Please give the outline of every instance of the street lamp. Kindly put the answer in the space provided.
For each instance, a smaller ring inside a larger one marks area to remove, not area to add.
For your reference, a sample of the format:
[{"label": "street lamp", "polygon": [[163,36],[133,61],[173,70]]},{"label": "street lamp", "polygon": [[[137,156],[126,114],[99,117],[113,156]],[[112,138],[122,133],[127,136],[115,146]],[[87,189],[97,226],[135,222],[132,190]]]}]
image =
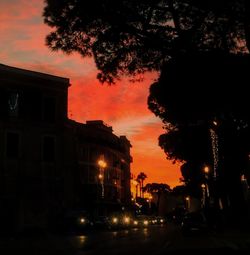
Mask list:
[{"label": "street lamp", "polygon": [[135,201],[136,201],[138,194],[138,181],[134,180],[132,180],[132,183],[135,187]]},{"label": "street lamp", "polygon": [[206,181],[207,179],[208,181],[210,170],[211,169],[207,166],[205,166],[203,170]]},{"label": "street lamp", "polygon": [[202,183],[204,184],[201,184],[202,192],[202,207],[204,208],[205,207],[206,195],[206,184]]},{"label": "street lamp", "polygon": [[205,166],[204,169],[204,173],[207,174],[208,174],[210,170],[208,166]]},{"label": "street lamp", "polygon": [[103,159],[100,159],[98,162],[99,167],[102,168],[106,168],[107,164]]},{"label": "street lamp", "polygon": [[207,166],[205,166],[203,170],[204,170],[205,178],[207,181],[205,181],[205,184],[201,184],[206,186],[204,187],[206,191],[207,195],[208,198],[209,196],[209,185],[208,180],[209,182],[208,178],[209,179],[210,168]]},{"label": "street lamp", "polygon": [[186,198],[185,196],[187,210],[191,209],[190,208],[190,197],[188,195]]},{"label": "street lamp", "polygon": [[101,194],[102,198],[104,198],[104,171],[107,166],[107,164],[104,159],[99,159],[97,163],[99,167],[99,173],[98,177],[101,184],[102,189],[102,193]]}]

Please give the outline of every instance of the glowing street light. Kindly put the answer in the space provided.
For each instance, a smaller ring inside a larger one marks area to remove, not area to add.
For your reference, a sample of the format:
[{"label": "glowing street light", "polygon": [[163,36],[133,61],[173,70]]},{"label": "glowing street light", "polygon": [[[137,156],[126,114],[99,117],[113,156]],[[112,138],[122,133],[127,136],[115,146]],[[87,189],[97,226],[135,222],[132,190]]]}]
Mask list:
[{"label": "glowing street light", "polygon": [[98,161],[98,164],[100,168],[106,168],[107,164],[104,160],[103,161],[102,159]]},{"label": "glowing street light", "polygon": [[206,184],[202,183],[201,185],[202,191],[202,199],[201,203],[203,208],[205,207],[206,195]]},{"label": "glowing street light", "polygon": [[133,184],[134,188],[132,189],[135,189],[135,202],[138,194],[138,186],[139,182],[138,181],[133,179],[131,183]]},{"label": "glowing street light", "polygon": [[208,166],[205,166],[204,169],[204,173],[207,174],[208,174],[210,170]]},{"label": "glowing street light", "polygon": [[212,122],[214,126],[217,126],[218,124],[219,123],[215,120]]},{"label": "glowing street light", "polygon": [[206,188],[206,185],[205,184],[201,184],[201,188],[204,189]]},{"label": "glowing street light", "polygon": [[103,158],[99,159],[97,163],[99,167],[99,173],[98,177],[100,181],[102,189],[102,198],[104,198],[104,171],[107,166],[107,164],[104,159],[104,155]]},{"label": "glowing street light", "polygon": [[190,197],[188,196],[186,197],[185,197],[187,209],[188,211],[190,208]]}]

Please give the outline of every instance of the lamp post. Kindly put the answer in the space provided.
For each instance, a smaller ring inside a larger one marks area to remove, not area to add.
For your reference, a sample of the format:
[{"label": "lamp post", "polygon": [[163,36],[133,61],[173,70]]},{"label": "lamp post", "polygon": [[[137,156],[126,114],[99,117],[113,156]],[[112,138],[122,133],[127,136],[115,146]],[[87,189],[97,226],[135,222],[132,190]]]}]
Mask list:
[{"label": "lamp post", "polygon": [[204,169],[204,173],[206,178],[208,178],[208,173],[209,175],[210,170],[208,166],[205,166]]},{"label": "lamp post", "polygon": [[190,207],[190,198],[188,195],[186,198],[185,196],[186,204],[187,211],[189,211]]},{"label": "lamp post", "polygon": [[101,184],[102,190],[101,197],[104,198],[104,171],[107,166],[107,164],[104,159],[99,159],[101,160],[98,160],[99,171],[98,178]]},{"label": "lamp post", "polygon": [[202,192],[202,208],[206,207],[205,206],[206,196],[206,184],[202,183],[204,184],[201,184]]},{"label": "lamp post", "polygon": [[132,182],[135,188],[135,203],[137,201],[138,191],[138,181],[134,180],[132,180]]},{"label": "lamp post", "polygon": [[209,184],[208,186],[209,182],[208,183],[209,178],[210,168],[207,166],[204,167],[205,182],[205,189],[208,199],[210,195],[208,194],[210,193],[209,190]]},{"label": "lamp post", "polygon": [[212,124],[210,130],[209,128],[210,134],[212,148],[213,158],[213,177],[216,182],[217,176],[218,167],[219,161],[219,143],[218,130],[218,126],[219,124],[217,120],[216,119],[212,121]]}]

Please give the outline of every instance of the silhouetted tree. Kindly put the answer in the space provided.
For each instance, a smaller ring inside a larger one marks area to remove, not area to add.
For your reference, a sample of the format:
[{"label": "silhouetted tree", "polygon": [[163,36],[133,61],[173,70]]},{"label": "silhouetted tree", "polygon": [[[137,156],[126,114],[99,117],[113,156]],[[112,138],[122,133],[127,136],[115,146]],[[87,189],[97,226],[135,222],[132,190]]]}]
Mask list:
[{"label": "silhouetted tree", "polygon": [[134,75],[153,70],[161,70],[162,65],[178,52],[189,51],[204,51],[216,49],[221,49],[228,52],[245,52],[249,46],[250,22],[250,10],[248,0],[223,0],[219,1],[211,0],[132,0],[93,0],[87,3],[80,0],[46,0],[43,14],[45,23],[54,29],[47,37],[46,43],[53,50],[61,50],[66,53],[78,52],[84,57],[94,56],[97,68],[101,72],[97,75],[101,82],[107,82],[111,83],[122,75]]},{"label": "silhouetted tree", "polygon": [[138,184],[139,186],[139,196],[141,197],[142,196],[141,193],[141,179],[139,178],[139,174],[136,179],[137,184],[136,185],[136,199],[138,196]]},{"label": "silhouetted tree", "polygon": [[140,196],[143,197],[144,197],[143,194],[144,190],[143,192],[144,182],[144,181],[147,177],[147,176],[144,172],[140,172],[137,177],[138,182],[139,180],[140,188]]},{"label": "silhouetted tree", "polygon": [[247,71],[250,64],[250,58],[247,56],[237,56],[216,52],[214,53],[200,53],[189,55],[183,55],[169,62],[160,76],[159,81],[153,84],[150,89],[150,95],[148,100],[149,108],[166,123],[167,134],[160,137],[160,144],[166,151],[170,159],[175,160],[193,161],[198,160],[205,162],[212,158],[211,146],[211,142],[209,130],[212,126],[212,122],[215,118],[218,123],[217,132],[220,139],[219,146],[226,149],[224,137],[228,136],[236,147],[240,147],[238,151],[241,156],[244,151],[244,158],[249,150],[249,125],[250,117],[248,105],[248,98],[247,87],[244,82],[248,79]]},{"label": "silhouetted tree", "polygon": [[[213,164],[212,143],[210,135],[213,120],[216,120],[217,125],[213,128],[218,136],[218,152],[219,162],[217,175],[219,183],[215,191],[226,201],[229,197],[231,206],[236,211],[242,208],[241,200],[242,196],[241,192],[241,183],[240,179],[242,174],[246,175],[249,170],[248,161],[248,156],[250,149],[250,111],[248,105],[248,100],[247,87],[245,82],[248,78],[248,69],[250,65],[250,59],[248,55],[233,55],[217,52],[184,54],[168,62],[158,81],[151,86],[149,100],[149,108],[166,123],[167,130],[166,134],[161,135],[159,141],[161,146],[167,154],[169,159],[176,160],[182,160],[187,162],[189,171],[184,176],[187,185],[194,187],[199,184],[199,176],[202,170],[202,164],[206,163]],[[178,97],[179,104],[175,101]]]}]

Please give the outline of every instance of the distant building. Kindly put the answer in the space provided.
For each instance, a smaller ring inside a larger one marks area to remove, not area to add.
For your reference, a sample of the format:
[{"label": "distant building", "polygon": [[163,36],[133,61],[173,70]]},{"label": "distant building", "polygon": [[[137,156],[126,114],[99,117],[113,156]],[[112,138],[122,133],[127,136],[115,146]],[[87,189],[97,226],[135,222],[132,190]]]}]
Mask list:
[{"label": "distant building", "polygon": [[130,174],[130,142],[124,137],[117,137],[112,132],[112,128],[106,126],[102,121],[90,122],[83,124],[69,120],[67,116],[68,87],[70,86],[69,79],[7,66],[0,64],[0,193],[0,232],[9,229],[17,230],[29,227],[46,227],[50,219],[64,210],[79,207],[87,208],[90,204],[88,203],[100,187],[97,182],[96,177],[98,169],[97,160],[102,154],[107,162],[107,169],[105,170],[104,183],[105,196],[102,201],[124,204],[128,203],[130,198],[129,180]]},{"label": "distant building", "polygon": [[[130,191],[130,164],[132,161],[130,154],[130,149],[131,145],[124,135],[119,137],[113,134],[112,127],[107,126],[104,122],[100,120],[88,121],[84,124],[71,121],[70,128],[76,141],[75,145],[75,149],[77,157],[77,173],[79,177],[79,194],[81,194],[81,204],[88,210],[94,210],[93,214],[104,215],[112,211],[117,210],[123,206],[127,206],[130,202],[131,198]],[[100,161],[104,162],[104,166],[100,165]]]}]

